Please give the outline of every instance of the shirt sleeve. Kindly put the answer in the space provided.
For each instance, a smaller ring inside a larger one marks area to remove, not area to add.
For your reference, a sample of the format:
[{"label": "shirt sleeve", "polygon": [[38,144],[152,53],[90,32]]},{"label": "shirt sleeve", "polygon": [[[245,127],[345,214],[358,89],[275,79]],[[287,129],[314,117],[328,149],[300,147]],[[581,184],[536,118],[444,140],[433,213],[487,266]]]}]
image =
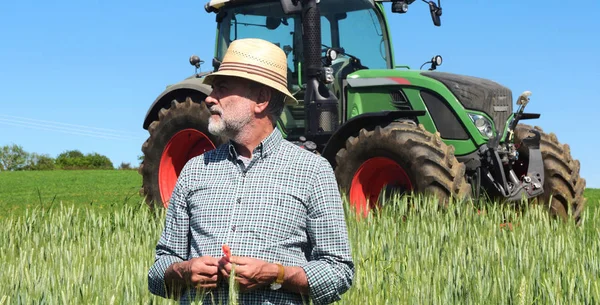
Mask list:
[{"label": "shirt sleeve", "polygon": [[164,277],[165,271],[171,264],[187,260],[189,249],[189,217],[186,199],[188,191],[186,187],[184,171],[183,170],[174,188],[167,210],[164,228],[155,250],[155,260],[148,273],[148,288],[151,293],[162,297],[167,298]]},{"label": "shirt sleeve", "polygon": [[317,174],[314,180],[308,202],[307,232],[311,243],[310,260],[302,266],[307,276],[311,300],[316,304],[327,304],[340,300],[342,295],[351,287],[354,274],[354,264],[352,259],[343,206],[337,183],[332,169],[329,163],[323,159],[317,166]]}]

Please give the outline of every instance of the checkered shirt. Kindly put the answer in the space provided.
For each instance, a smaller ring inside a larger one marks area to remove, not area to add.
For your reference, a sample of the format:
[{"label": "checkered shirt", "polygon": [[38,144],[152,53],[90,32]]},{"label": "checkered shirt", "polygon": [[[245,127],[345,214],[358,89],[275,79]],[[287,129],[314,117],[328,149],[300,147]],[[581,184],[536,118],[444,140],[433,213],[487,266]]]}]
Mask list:
[{"label": "checkered shirt", "polygon": [[[165,297],[164,273],[171,264],[202,256],[222,257],[221,245],[227,244],[231,247],[232,255],[251,257],[290,266],[300,266],[305,271],[309,285],[309,298],[280,289],[275,291],[267,287],[254,291],[239,294],[239,304],[308,304],[310,300],[314,304],[327,304],[338,300],[352,285],[354,270],[341,198],[331,166],[324,158],[309,152],[283,139],[280,130],[276,129],[253,151],[253,156],[247,168],[239,158],[234,146],[229,143],[189,160],[181,173],[173,192],[167,212],[165,227],[156,247],[155,261],[148,273],[150,293]],[[204,299],[204,304],[228,304],[228,287],[225,281],[206,293],[188,288],[180,300],[181,305]]]}]

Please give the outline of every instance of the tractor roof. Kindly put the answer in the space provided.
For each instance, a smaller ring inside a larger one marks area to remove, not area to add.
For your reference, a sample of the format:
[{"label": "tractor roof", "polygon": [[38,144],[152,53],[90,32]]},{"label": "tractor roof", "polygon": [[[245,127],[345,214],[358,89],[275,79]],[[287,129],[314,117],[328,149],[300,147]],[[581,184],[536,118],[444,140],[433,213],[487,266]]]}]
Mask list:
[{"label": "tractor roof", "polygon": [[[212,8],[218,9],[222,7],[227,4],[235,4],[248,3],[269,2],[270,1],[259,0],[210,0],[208,4],[209,7],[214,7]],[[270,0],[271,3],[277,0]]]},{"label": "tractor roof", "polygon": [[[212,7],[216,9],[219,9],[224,6],[230,4],[242,4],[246,3],[250,4],[252,3],[271,2],[275,2],[280,0],[226,0],[210,0],[207,5],[207,7]],[[350,2],[356,1],[357,2],[372,2],[370,3],[381,1],[383,0],[321,0],[323,1],[317,0],[317,2],[325,2],[327,3],[334,2],[337,4],[346,5]]]}]

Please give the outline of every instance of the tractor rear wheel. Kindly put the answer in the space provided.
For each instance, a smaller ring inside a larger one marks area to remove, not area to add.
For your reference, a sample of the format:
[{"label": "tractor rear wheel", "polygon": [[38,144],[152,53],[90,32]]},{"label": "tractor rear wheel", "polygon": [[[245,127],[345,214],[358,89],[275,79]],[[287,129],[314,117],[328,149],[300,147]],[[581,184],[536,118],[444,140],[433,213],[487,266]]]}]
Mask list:
[{"label": "tractor rear wheel", "polygon": [[146,203],[151,207],[157,206],[167,208],[171,195],[181,171],[188,160],[205,152],[213,149],[225,142],[224,138],[215,136],[209,133],[207,127],[210,114],[202,96],[193,97],[186,97],[184,102],[179,102],[176,98],[171,102],[170,107],[161,109],[157,120],[151,123],[148,128],[150,136],[142,146],[142,151],[144,155],[144,159],[139,169],[139,173],[143,176],[143,184],[139,193],[146,198]]},{"label": "tractor rear wheel", "polygon": [[471,188],[465,177],[465,165],[457,161],[454,152],[454,147],[445,144],[438,133],[432,134],[425,130],[422,125],[417,126],[411,123],[394,122],[385,127],[376,126],[374,130],[361,129],[358,136],[348,138],[346,146],[337,153],[335,174],[341,189],[348,193],[350,204],[356,212],[365,216],[373,209],[380,207],[379,194],[384,187],[407,192],[436,195],[442,206],[446,205],[449,198],[463,199],[469,195]]},{"label": "tractor rear wheel", "polygon": [[[583,195],[586,184],[586,180],[580,177],[580,162],[572,158],[569,145],[560,143],[554,133],[547,134],[538,126],[533,127],[529,125],[522,124],[518,124],[515,130],[515,144],[521,145],[521,140],[528,137],[530,133],[529,131],[533,129],[539,132],[541,137],[540,144],[540,149],[544,165],[544,179],[543,183],[544,193],[536,198],[534,202],[548,206],[551,216],[557,216],[564,220],[569,220],[568,210],[571,209],[573,219],[577,223],[579,223],[586,201]],[[515,166],[515,172],[519,178],[527,172],[527,164],[529,156],[529,152],[526,146],[522,145],[517,148],[522,161]]]}]

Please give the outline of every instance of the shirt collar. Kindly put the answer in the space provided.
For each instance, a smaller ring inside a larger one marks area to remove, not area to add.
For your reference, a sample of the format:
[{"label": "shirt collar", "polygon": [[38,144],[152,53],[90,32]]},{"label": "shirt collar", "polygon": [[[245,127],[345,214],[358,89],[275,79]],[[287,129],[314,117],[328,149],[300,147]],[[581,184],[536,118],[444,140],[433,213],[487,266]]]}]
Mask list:
[{"label": "shirt collar", "polygon": [[[283,139],[282,135],[278,128],[274,128],[274,130],[264,139],[259,144],[252,153],[253,157],[257,156],[260,158],[265,158],[269,155],[277,150]],[[229,140],[228,144],[229,156],[235,160],[238,158],[238,154],[236,150],[232,140]]]}]

